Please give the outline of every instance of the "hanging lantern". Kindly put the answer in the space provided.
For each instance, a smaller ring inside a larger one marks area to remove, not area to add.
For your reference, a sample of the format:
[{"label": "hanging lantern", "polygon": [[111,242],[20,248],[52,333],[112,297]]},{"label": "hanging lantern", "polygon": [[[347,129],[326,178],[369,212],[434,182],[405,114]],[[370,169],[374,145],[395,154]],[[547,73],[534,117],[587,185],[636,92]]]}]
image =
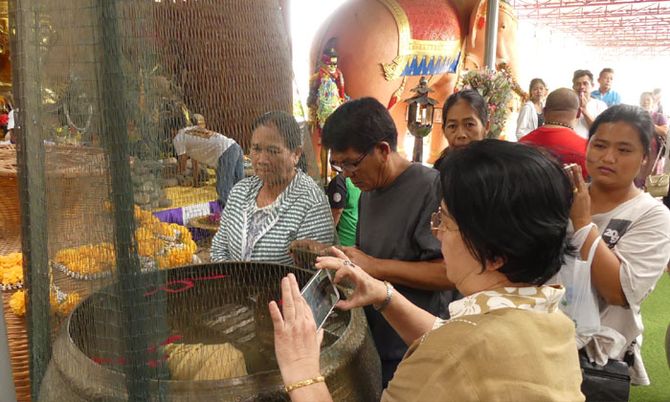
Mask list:
[{"label": "hanging lantern", "polygon": [[416,162],[422,162],[423,156],[423,138],[431,133],[433,124],[434,108],[437,103],[435,99],[429,97],[428,94],[435,91],[428,86],[428,82],[425,77],[421,77],[418,86],[410,90],[416,94],[405,101],[408,105],[407,120],[408,131],[415,137],[415,141],[412,160]]}]

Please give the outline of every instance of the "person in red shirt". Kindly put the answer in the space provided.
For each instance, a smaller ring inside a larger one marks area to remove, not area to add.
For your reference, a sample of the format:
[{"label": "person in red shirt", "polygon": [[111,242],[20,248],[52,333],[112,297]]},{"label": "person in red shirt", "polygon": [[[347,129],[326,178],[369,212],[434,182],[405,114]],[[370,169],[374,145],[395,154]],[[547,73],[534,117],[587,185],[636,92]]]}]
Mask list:
[{"label": "person in red shirt", "polygon": [[579,109],[579,99],[575,92],[567,88],[559,88],[548,95],[544,108],[545,124],[521,138],[519,142],[530,144],[544,148],[565,164],[575,163],[581,166],[583,174],[586,175],[585,160],[585,153],[587,145],[587,140],[580,136],[573,130],[577,119],[577,113]]}]

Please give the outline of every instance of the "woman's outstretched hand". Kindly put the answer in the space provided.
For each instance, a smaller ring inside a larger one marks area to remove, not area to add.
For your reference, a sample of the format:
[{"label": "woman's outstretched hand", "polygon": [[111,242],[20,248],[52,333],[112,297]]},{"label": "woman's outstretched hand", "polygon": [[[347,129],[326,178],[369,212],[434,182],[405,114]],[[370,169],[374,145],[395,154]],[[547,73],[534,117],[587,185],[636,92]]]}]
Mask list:
[{"label": "woman's outstretched hand", "polygon": [[290,384],[307,379],[316,377],[320,375],[319,359],[321,342],[323,337],[323,330],[317,331],[312,312],[306,301],[302,296],[296,278],[292,273],[281,280],[282,306],[281,313],[276,301],[270,302],[269,309],[273,324],[274,332],[275,353],[282,377],[285,384]]},{"label": "woman's outstretched hand", "polygon": [[340,300],[335,306],[341,309],[347,310],[372,304],[382,304],[386,298],[387,293],[386,286],[383,282],[374,278],[368,274],[361,268],[353,264],[343,252],[335,247],[325,250],[332,256],[322,257],[317,257],[315,266],[319,269],[326,269],[336,271],[332,281],[337,285],[342,281],[346,280],[353,284],[354,290],[352,294],[345,300]]}]

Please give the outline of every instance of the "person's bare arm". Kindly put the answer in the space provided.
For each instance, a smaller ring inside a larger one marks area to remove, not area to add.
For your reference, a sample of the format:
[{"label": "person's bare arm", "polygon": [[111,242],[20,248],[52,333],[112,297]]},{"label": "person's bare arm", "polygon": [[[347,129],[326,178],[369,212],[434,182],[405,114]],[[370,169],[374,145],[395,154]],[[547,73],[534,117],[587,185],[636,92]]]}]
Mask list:
[{"label": "person's bare arm", "polygon": [[[586,260],[594,241],[599,242],[591,265],[591,278],[593,285],[600,296],[610,305],[626,306],[628,303],[621,284],[620,273],[621,262],[615,254],[607,246],[601,239],[597,229],[593,227],[580,251],[580,255],[583,260]],[[574,226],[576,230],[586,225],[577,227],[580,223]]]},{"label": "person's bare arm", "polygon": [[192,167],[193,185],[194,187],[198,187],[200,182],[200,176],[199,165],[198,161],[192,158],[191,160],[192,162]]},{"label": "person's bare arm", "polygon": [[[273,325],[274,331],[275,357],[276,356],[283,382],[287,386],[295,385],[306,380],[318,378],[321,374],[319,360],[320,344],[323,337],[323,329],[317,333],[316,326],[309,306],[300,293],[297,281],[292,273],[281,280],[282,304],[281,312],[276,302],[272,301],[269,305],[269,310]],[[331,397],[325,382],[316,382],[309,385],[299,387],[288,393],[292,402],[332,402]]]},{"label": "person's bare arm", "polygon": [[341,208],[331,208],[331,210],[335,226],[337,226],[339,222],[341,216],[343,212],[343,209]]},{"label": "person's bare arm", "polygon": [[183,154],[178,156],[178,173],[181,173],[185,171],[187,162],[188,160],[188,156],[187,154]]},{"label": "person's bare arm", "polygon": [[[346,256],[339,250],[332,250],[331,254],[337,257],[317,257],[316,268],[335,270],[334,282],[338,283],[345,279],[354,285],[354,291],[351,296],[338,302],[337,307],[344,310],[370,305],[382,306],[388,298],[387,288],[385,283],[372,277],[360,267],[349,263]],[[431,314],[415,305],[407,299],[399,292],[393,289],[388,303],[380,312],[408,346],[426,333],[431,330],[437,318]]]},{"label": "person's bare arm", "polygon": [[389,259],[381,259],[372,257],[366,254],[355,247],[341,247],[348,258],[357,265],[364,269],[368,274],[380,280],[385,280],[395,284],[399,284],[418,289],[429,290],[438,290],[453,289],[454,285],[447,279],[444,261],[440,259],[429,261],[401,261]]},{"label": "person's bare arm", "polygon": [[654,125],[655,129],[655,134],[663,138],[665,140],[667,136],[668,126],[667,124],[665,125]]},{"label": "person's bare arm", "polygon": [[392,298],[388,305],[382,310],[382,314],[386,320],[408,346],[432,329],[437,319],[437,317],[420,308],[412,303],[400,293],[394,290]]},{"label": "person's bare arm", "polygon": [[[596,227],[593,226],[580,250],[581,259],[586,260],[594,241],[599,242],[591,266],[591,277],[593,285],[598,293],[608,304],[626,306],[627,302],[620,280],[620,270],[621,262],[614,253],[601,239]],[[584,180],[579,166],[575,165],[571,169],[574,191],[574,198],[570,216],[575,232],[592,223],[591,206],[591,199],[588,186]]]}]

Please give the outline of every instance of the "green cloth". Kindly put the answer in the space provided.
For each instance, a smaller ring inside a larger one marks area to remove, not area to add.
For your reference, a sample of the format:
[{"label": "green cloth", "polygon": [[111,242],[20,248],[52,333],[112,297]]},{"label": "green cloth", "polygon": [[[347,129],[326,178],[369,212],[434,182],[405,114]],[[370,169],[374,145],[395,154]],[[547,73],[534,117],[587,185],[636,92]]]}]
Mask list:
[{"label": "green cloth", "polygon": [[354,246],[356,238],[356,230],[358,218],[358,206],[361,190],[355,186],[349,178],[346,178],[346,203],[339,221],[338,223],[337,230],[341,245],[346,246]]}]

